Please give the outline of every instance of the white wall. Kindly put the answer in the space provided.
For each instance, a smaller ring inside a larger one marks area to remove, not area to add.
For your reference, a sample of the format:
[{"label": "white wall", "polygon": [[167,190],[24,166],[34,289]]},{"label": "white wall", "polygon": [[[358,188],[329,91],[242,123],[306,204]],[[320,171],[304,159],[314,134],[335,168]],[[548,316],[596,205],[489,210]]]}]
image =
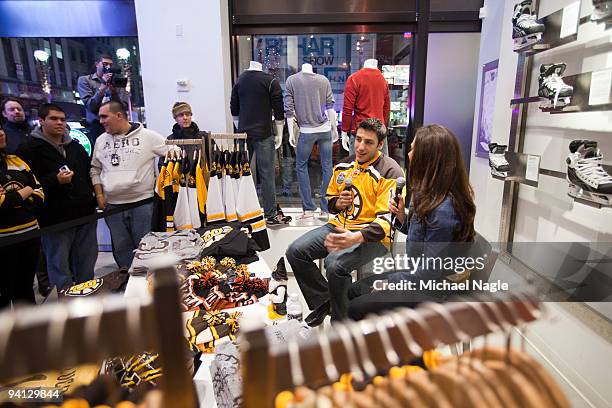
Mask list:
[{"label": "white wall", "polygon": [[474,189],[477,209],[475,221],[475,229],[487,239],[494,242],[498,241],[503,192],[503,182],[491,178],[487,158],[478,158],[474,156],[477,138],[478,116],[480,105],[480,97],[483,65],[492,61],[499,59],[499,63],[492,133],[492,141],[503,144],[508,143],[511,118],[511,111],[509,102],[512,98],[514,90],[514,80],[516,73],[517,55],[511,50],[511,46],[501,46],[510,42],[512,30],[510,22],[514,2],[507,1],[485,0],[486,17],[483,21],[481,34],[480,53],[478,60],[478,68],[475,74],[477,80],[476,92],[477,96],[474,111],[472,150],[472,157],[470,171],[470,181]]},{"label": "white wall", "polygon": [[[185,101],[191,104],[195,119],[201,130],[224,132],[232,130],[229,109],[231,82],[229,27],[227,0],[208,0],[204,1],[188,0],[173,5],[164,0],[135,0],[137,22],[147,122],[148,127],[165,135],[169,134],[174,121],[171,114],[171,107],[175,101]],[[177,92],[177,79],[188,79],[192,89],[188,92]],[[177,26],[182,27],[182,36],[177,36]]]},{"label": "white wall", "polygon": [[424,124],[438,123],[445,126],[452,130],[459,139],[463,150],[465,163],[469,166],[473,119],[473,105],[476,95],[476,80],[474,73],[477,67],[480,37],[480,33],[431,33],[429,37],[425,99],[425,107]]}]

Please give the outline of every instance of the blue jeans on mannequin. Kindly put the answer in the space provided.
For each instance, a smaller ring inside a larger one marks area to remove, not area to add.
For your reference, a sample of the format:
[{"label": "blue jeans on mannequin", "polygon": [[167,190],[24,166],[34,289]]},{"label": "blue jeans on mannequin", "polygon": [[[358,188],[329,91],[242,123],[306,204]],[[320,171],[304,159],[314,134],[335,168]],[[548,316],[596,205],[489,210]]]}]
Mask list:
[{"label": "blue jeans on mannequin", "polygon": [[[104,217],[110,231],[113,247],[113,255],[119,267],[130,267],[132,263],[134,255],[134,251],[138,246],[142,237],[151,231],[153,211],[153,203],[151,202],[122,212]],[[123,205],[116,205],[108,204],[105,210],[109,210],[115,208],[119,208]]]},{"label": "blue jeans on mannequin", "polygon": [[326,194],[327,188],[332,176],[332,145],[331,140],[332,136],[331,131],[326,132],[314,133],[300,133],[297,145],[296,156],[296,168],[303,208],[304,211],[314,211],[316,207],[313,201],[308,168],[308,163],[314,144],[318,143],[319,147],[322,172],[322,181],[320,189],[320,207],[322,212],[328,212]]},{"label": "blue jeans on mannequin", "polygon": [[[335,231],[335,226],[329,223],[308,232],[297,239],[289,246],[286,252],[286,257],[291,266],[301,291],[311,311],[329,299],[331,308],[331,317],[333,321],[342,320],[347,317],[349,301],[348,292],[352,282],[351,272],[355,269],[370,262],[375,258],[383,256],[387,251],[386,247],[380,242],[370,242],[355,245],[346,249],[330,253],[323,244],[328,233]],[[321,274],[318,266],[313,262],[318,259],[324,259],[325,272],[327,279]]]},{"label": "blue jeans on mannequin", "polygon": [[60,290],[67,287],[93,279],[95,266],[98,257],[97,222],[94,221],[61,231],[43,234],[40,239],[46,259],[50,285],[55,286]]},{"label": "blue jeans on mannequin", "polygon": [[256,164],[256,169],[257,176],[260,181],[262,189],[262,202],[264,213],[266,218],[275,216],[277,212],[276,206],[275,185],[275,149],[274,136],[260,139],[247,138],[247,145],[250,157],[249,160],[252,160],[251,156],[255,152]]}]

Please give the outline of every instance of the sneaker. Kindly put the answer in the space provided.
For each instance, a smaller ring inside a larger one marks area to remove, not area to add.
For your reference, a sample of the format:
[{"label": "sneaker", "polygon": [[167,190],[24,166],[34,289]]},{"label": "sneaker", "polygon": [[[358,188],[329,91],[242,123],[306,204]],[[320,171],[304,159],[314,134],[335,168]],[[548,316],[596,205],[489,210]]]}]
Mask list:
[{"label": "sneaker", "polygon": [[328,221],[329,219],[329,213],[322,211],[321,212],[317,214],[317,218],[321,220]]},{"label": "sneaker", "polygon": [[279,204],[277,204],[277,213],[276,217],[282,222],[280,223],[288,224],[292,219],[292,217],[290,216],[285,216]]},{"label": "sneaker", "polygon": [[302,215],[301,215],[297,218],[301,220],[307,219],[314,218],[314,211],[309,210],[305,210]]},{"label": "sneaker", "polygon": [[272,226],[276,226],[283,225],[285,224],[276,216],[266,217],[266,224],[268,227]]}]

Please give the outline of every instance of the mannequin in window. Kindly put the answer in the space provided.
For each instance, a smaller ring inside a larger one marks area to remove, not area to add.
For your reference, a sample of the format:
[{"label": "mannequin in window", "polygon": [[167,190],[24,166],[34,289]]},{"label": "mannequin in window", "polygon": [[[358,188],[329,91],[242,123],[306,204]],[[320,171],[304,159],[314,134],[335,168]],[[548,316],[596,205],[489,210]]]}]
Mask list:
[{"label": "mannequin in window", "polygon": [[[230,105],[231,113],[238,132],[247,133],[247,144],[250,154],[255,153],[257,173],[261,182],[263,205],[267,225],[276,225],[287,224],[292,217],[286,217],[277,212],[275,189],[274,164],[275,149],[281,146],[284,122],[283,96],[279,82],[271,75],[262,71],[262,64],[255,61],[250,61],[249,68],[240,75],[232,90]],[[273,117],[275,126],[272,126]]]},{"label": "mannequin in window", "polygon": [[[361,121],[368,118],[377,118],[387,126],[390,115],[390,97],[387,82],[378,68],[378,60],[374,59],[367,59],[364,63],[363,68],[348,77],[346,82],[342,118],[342,145],[350,154],[354,154],[354,137],[356,128]],[[386,142],[381,151],[386,155],[388,154],[388,148]]]},{"label": "mannequin in window", "polygon": [[302,64],[302,71],[287,78],[286,83],[285,106],[291,145],[296,148],[296,169],[304,213],[303,218],[313,217],[316,207],[312,197],[308,165],[314,144],[318,144],[319,148],[322,171],[322,182],[320,188],[320,209],[319,218],[327,220],[328,216],[326,193],[332,174],[332,145],[338,138],[336,122],[337,116],[334,107],[334,99],[330,82],[325,76],[314,73],[311,63]]}]

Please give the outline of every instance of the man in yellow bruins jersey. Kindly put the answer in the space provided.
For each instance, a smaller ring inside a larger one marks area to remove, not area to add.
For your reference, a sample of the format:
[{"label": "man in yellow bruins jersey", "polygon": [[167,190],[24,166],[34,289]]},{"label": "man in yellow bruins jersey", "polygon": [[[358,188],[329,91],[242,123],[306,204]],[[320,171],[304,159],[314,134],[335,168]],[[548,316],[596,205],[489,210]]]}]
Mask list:
[{"label": "man in yellow bruins jersey", "polygon": [[[386,128],[380,120],[371,118],[363,121],[358,126],[355,139],[355,155],[349,157],[336,165],[327,192],[329,212],[337,215],[325,225],[311,231],[299,238],[290,245],[285,253],[309,308],[314,311],[306,318],[306,323],[312,327],[320,325],[329,313],[333,320],[341,320],[347,317],[348,297],[347,293],[351,280],[351,271],[386,253],[384,242],[388,241],[391,226],[388,203],[395,190],[395,180],[403,175],[401,168],[393,159],[385,156],[379,151],[383,146],[386,135]],[[324,259],[327,280],[323,277],[313,260]]]}]

